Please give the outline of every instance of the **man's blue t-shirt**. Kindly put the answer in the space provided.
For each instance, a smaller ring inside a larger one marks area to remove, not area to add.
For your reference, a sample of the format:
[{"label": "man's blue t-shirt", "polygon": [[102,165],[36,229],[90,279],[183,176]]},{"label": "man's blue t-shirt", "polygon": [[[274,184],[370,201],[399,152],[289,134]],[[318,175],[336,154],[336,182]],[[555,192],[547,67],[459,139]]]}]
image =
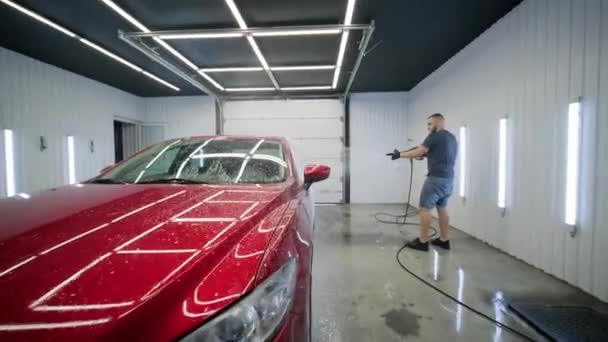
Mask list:
[{"label": "man's blue t-shirt", "polygon": [[428,164],[428,176],[447,178],[454,178],[454,166],[458,148],[457,140],[453,134],[446,130],[441,130],[430,134],[429,134],[422,144],[422,145],[428,149],[426,156]]}]

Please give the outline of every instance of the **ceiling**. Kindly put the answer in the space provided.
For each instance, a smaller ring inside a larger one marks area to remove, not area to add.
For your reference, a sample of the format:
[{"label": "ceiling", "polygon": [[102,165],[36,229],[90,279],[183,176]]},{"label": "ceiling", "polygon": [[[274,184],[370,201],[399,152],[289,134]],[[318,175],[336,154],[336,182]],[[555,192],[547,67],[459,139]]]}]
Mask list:
[{"label": "ceiling", "polygon": [[[364,59],[353,85],[354,92],[385,91],[408,91],[512,9],[522,0],[358,0],[355,5],[353,24],[368,24],[374,19],[376,28],[368,48],[370,52]],[[179,87],[177,92],[103,55],[79,42],[5,5],[0,2],[0,45],[42,61],[143,97],[182,95],[202,95],[201,91],[117,38],[119,30],[134,32],[139,30],[98,0],[12,0],[120,56],[149,72]],[[152,30],[238,28],[237,24],[224,0],[115,0],[113,1]],[[347,0],[234,0],[249,27],[340,24],[344,21]],[[341,35],[322,36],[256,37],[256,41],[271,66],[294,65],[335,64]],[[167,42],[199,67],[261,66],[245,38],[229,39],[175,40]],[[280,86],[331,85],[333,70],[289,71],[273,72]],[[225,87],[271,87],[272,83],[264,71],[241,73],[210,73],[209,75]],[[359,32],[352,34],[347,47],[338,91],[343,91],[356,59],[358,42],[363,35]],[[173,63],[184,70],[190,70],[178,61]],[[202,83],[213,89],[204,79],[199,77]]]}]

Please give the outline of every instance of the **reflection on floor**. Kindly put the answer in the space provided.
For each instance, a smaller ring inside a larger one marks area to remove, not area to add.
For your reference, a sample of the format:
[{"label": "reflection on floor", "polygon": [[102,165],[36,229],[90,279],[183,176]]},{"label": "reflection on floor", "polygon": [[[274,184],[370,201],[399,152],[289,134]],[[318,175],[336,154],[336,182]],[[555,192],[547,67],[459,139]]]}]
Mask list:
[{"label": "reflection on floor", "polygon": [[[316,228],[314,240],[312,341],[520,341],[525,340],[500,328],[424,285],[401,269],[395,259],[395,254],[404,241],[416,237],[416,226],[397,226],[376,223],[372,214],[378,211],[400,212],[402,207],[387,205],[353,205],[349,206],[320,206],[316,208]],[[523,301],[534,302],[549,300],[563,304],[588,304],[603,312],[608,312],[607,306],[567,284],[517,260],[459,231],[452,229],[452,251],[433,249],[427,253],[407,250],[401,254],[401,261],[415,272],[464,302],[529,336],[534,340],[544,340],[506,308],[506,301]]]}]

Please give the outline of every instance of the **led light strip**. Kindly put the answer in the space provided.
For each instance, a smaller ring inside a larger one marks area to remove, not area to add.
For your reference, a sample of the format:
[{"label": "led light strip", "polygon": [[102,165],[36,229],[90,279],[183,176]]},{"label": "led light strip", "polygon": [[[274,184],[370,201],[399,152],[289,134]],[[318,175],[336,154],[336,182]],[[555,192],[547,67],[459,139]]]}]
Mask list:
[{"label": "led light strip", "polygon": [[206,39],[229,38],[234,38],[243,37],[243,33],[240,33],[194,33],[188,34],[184,33],[166,34],[159,35],[158,38],[165,40],[193,39]]},{"label": "led light strip", "polygon": [[[153,40],[174,56],[185,64],[192,69],[197,71],[208,81],[219,90],[225,90],[222,86],[210,77],[204,72],[200,70],[196,65],[167,43],[159,37],[154,37]],[[105,4],[130,23],[136,27],[141,31],[147,33],[152,32],[148,28],[112,1],[110,0],[101,0]]]},{"label": "led light strip", "polygon": [[5,167],[6,195],[10,197],[15,195],[16,191],[15,169],[14,156],[14,138],[13,131],[9,129],[3,129],[4,141],[4,151]]},{"label": "led light strip", "polygon": [[498,207],[502,209],[506,209],[506,183],[507,161],[507,118],[503,118],[499,120],[499,133],[498,174]]},{"label": "led light strip", "polygon": [[[278,66],[276,67],[270,66],[270,71],[300,71],[323,70],[331,70],[335,69],[335,65],[311,65],[307,66]],[[207,73],[235,72],[255,72],[264,71],[264,68],[260,67],[219,67],[217,68],[201,68],[200,70]]]},{"label": "led light strip", "polygon": [[567,135],[566,176],[565,211],[565,223],[574,227],[577,223],[579,188],[580,155],[581,135],[581,102],[574,102],[569,104],[568,115]]},{"label": "led light strip", "polygon": [[339,29],[312,29],[308,30],[290,30],[267,32],[253,32],[252,35],[256,37],[268,37],[289,36],[299,36],[322,35],[335,35],[339,34],[343,31]]},{"label": "led light strip", "polygon": [[240,88],[226,88],[225,90],[228,92],[245,92],[249,91],[253,92],[268,91],[274,91],[277,89],[273,87],[242,87]]},{"label": "led light strip", "polygon": [[[143,69],[139,67],[119,56],[86,39],[79,36],[75,33],[46,18],[45,18],[34,12],[10,0],[0,0],[3,3],[15,9],[20,12],[29,16],[61,32],[72,38],[77,39],[82,43],[99,52],[121,63],[138,72],[146,73]],[[179,88],[163,80],[156,76],[150,78],[174,90],[179,91]]]},{"label": "led light strip", "polygon": [[[275,88],[275,89],[279,90],[279,85],[271,71],[267,61],[262,53],[253,36],[247,35],[247,40],[252,49],[256,55],[259,61],[262,66],[267,72],[268,76],[271,80]],[[248,27],[243,18],[239,10],[233,0],[225,0],[225,1],[231,12],[238,24],[241,29],[247,29]]]},{"label": "led light strip", "polygon": [[[336,67],[332,84],[332,88],[336,89],[339,83],[341,69],[344,58],[345,51],[349,36],[349,31],[344,31],[342,34],[337,60]],[[344,23],[346,25],[351,25],[354,11],[355,1],[357,0],[348,0]]]},{"label": "led light strip", "polygon": [[467,157],[467,130],[466,126],[461,126],[459,133],[460,138],[459,145],[459,159],[460,164],[459,177],[460,178],[459,185],[459,194],[461,198],[465,198],[466,194],[466,179],[467,173],[466,175]]},{"label": "led light strip", "polygon": [[334,88],[331,86],[295,86],[293,87],[282,87],[281,90],[286,91],[301,91],[320,90],[330,90]]}]

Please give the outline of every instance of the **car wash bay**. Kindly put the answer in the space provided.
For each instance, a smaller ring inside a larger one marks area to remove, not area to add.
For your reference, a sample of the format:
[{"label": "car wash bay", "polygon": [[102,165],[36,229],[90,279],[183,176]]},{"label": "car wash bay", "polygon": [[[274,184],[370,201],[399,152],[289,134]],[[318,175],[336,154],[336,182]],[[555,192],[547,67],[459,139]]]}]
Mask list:
[{"label": "car wash bay", "polygon": [[[607,336],[608,303],[608,136],[603,132],[608,126],[608,3],[602,0],[446,1],[238,1],[76,1],[39,2],[16,0],[0,0],[0,196],[22,201],[49,189],[76,185],[98,175],[99,171],[163,140],[193,136],[234,135],[286,137],[293,148],[299,173],[307,163],[331,166],[330,178],[311,187],[316,202],[315,215],[311,332],[313,341],[484,341],[601,340]],[[459,151],[455,166],[454,190],[449,202],[452,248],[448,251],[432,246],[428,253],[400,248],[418,235],[416,225],[384,224],[374,218],[380,212],[402,216],[409,198],[415,212],[426,173],[426,161],[390,160],[386,153],[418,146],[426,136],[426,118],[437,111],[446,117],[446,127],[458,139]]]}]

